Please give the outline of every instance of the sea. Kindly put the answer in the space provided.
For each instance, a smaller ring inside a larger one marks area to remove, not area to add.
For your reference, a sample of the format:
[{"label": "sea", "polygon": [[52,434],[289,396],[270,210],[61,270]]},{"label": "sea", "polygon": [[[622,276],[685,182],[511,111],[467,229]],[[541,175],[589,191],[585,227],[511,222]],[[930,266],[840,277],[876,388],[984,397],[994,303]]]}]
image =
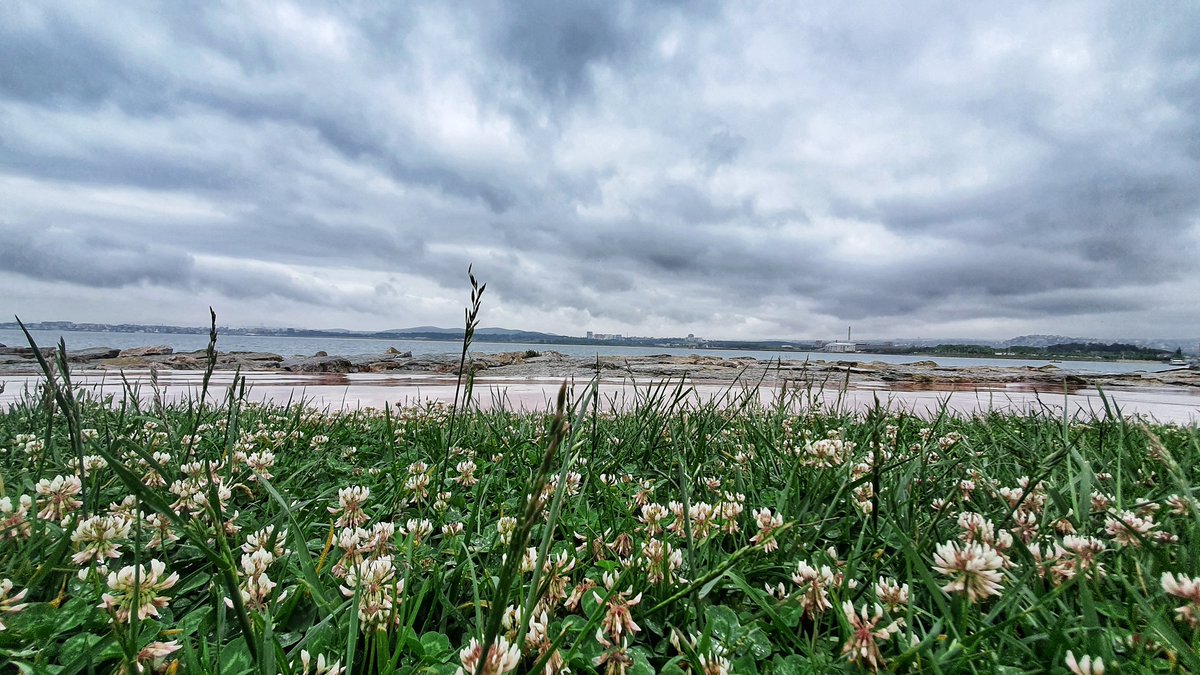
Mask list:
[{"label": "sea", "polygon": [[[540,352],[553,351],[576,357],[669,355],[680,356],[696,355],[726,358],[752,358],[760,360],[885,362],[896,365],[930,360],[943,367],[1040,367],[1052,365],[1067,373],[1090,374],[1114,374],[1138,372],[1159,372],[1178,368],[1156,362],[1063,360],[1058,361],[1006,358],[970,358],[911,355],[681,348],[593,345],[552,345],[528,343],[490,342],[477,340],[471,344],[471,351],[486,354],[531,350]],[[455,341],[362,339],[358,338],[250,336],[240,335],[218,335],[217,348],[223,352],[241,351],[274,353],[284,356],[310,356],[321,351],[331,355],[382,354],[390,348],[419,355],[459,354],[462,343]],[[127,348],[166,345],[181,353],[206,349],[208,342],[208,335],[166,333],[63,331],[35,330],[30,332],[39,346],[54,346],[63,338],[68,350],[95,347]],[[26,346],[28,342],[20,330],[0,330],[0,344],[11,346]]]}]

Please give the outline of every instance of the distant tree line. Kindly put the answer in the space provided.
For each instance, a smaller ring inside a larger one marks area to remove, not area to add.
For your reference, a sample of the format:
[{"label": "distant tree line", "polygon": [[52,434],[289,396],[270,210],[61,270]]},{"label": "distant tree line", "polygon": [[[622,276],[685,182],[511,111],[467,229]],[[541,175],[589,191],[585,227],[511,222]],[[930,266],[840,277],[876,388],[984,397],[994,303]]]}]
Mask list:
[{"label": "distant tree line", "polygon": [[1049,345],[1044,347],[1030,346],[1013,346],[1004,348],[985,345],[963,344],[940,344],[934,347],[903,347],[891,351],[895,353],[910,354],[923,354],[947,356],[981,357],[1011,356],[1015,357],[1047,359],[1058,358],[1105,360],[1164,360],[1172,357],[1172,351],[1143,347],[1122,343],[1090,343],[1072,342]]}]

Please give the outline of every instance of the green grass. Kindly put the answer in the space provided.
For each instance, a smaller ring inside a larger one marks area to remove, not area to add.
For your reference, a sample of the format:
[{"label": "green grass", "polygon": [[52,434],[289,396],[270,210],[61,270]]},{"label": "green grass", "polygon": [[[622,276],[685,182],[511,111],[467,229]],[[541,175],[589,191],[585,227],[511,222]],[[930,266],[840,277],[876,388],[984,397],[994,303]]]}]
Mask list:
[{"label": "green grass", "polygon": [[[841,604],[874,608],[881,576],[908,587],[909,602],[885,610],[877,629],[897,623],[877,644],[884,668],[918,673],[1066,672],[1066,652],[1103,658],[1110,673],[1199,671],[1197,631],[1175,614],[1187,601],[1163,593],[1161,574],[1200,575],[1198,513],[1171,509],[1192,499],[1200,442],[1196,428],[1145,425],[1119,417],[1066,420],[1045,415],[918,418],[879,409],[856,415],[808,406],[808,392],[797,390],[765,406],[733,389],[722,405],[696,405],[681,384],[653,387],[626,410],[606,409],[592,396],[540,415],[458,405],[336,412],[246,403],[241,385],[201,402],[165,404],[147,396],[98,401],[70,386],[49,362],[58,383],[0,413],[0,490],[15,509],[29,495],[28,535],[15,526],[0,532],[0,578],[10,579],[25,608],[0,615],[0,657],[6,672],[112,672],[154,642],[178,646],[162,663],[181,672],[302,672],[301,651],[364,673],[452,673],[460,667],[459,652],[470,643],[517,645],[515,673],[563,662],[574,672],[662,672],[803,673],[861,669],[842,654],[854,630]],[[996,531],[982,538],[1003,551],[1000,593],[975,602],[942,590],[950,579],[933,568],[938,545],[963,539],[961,512],[979,513]],[[118,622],[104,604],[110,573],[135,565],[142,588],[153,559],[177,576],[156,615]],[[117,557],[75,564],[77,524],[92,516],[112,516],[119,530]],[[1039,564],[1035,553],[1050,554],[1068,527],[1105,545],[1095,558],[1104,568],[1070,574],[1073,555]],[[365,561],[361,576],[339,543],[355,538],[337,525],[340,488],[369,488],[354,555]],[[39,480],[83,476],[66,520],[40,517]],[[1124,532],[1110,521],[1112,511],[1152,512],[1151,533]],[[242,559],[247,537],[267,529],[260,547],[273,552],[258,569]],[[668,506],[662,533],[650,534],[640,504]],[[757,509],[781,517],[783,525],[755,544]],[[829,583],[811,595],[794,578],[802,562]],[[275,585],[261,598],[240,592],[261,572]],[[474,461],[476,484],[459,484],[458,464]],[[268,479],[250,467],[271,455]],[[506,542],[497,530],[502,518],[514,519]],[[677,556],[650,563],[666,544]],[[179,539],[159,545],[162,525]],[[670,504],[697,517],[674,519]],[[1035,532],[1024,543],[1018,523]],[[461,523],[460,536],[442,531]]]}]

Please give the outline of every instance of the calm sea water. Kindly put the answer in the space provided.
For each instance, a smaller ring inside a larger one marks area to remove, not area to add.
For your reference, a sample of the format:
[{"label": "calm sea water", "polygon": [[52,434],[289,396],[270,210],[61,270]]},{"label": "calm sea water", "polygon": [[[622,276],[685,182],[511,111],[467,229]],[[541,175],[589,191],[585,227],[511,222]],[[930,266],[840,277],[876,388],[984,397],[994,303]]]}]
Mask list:
[{"label": "calm sea water", "polygon": [[[942,366],[954,367],[989,366],[1016,367],[1026,366],[1039,367],[1051,364],[1046,360],[932,357],[859,353],[839,354],[816,352],[796,352],[590,345],[550,345],[475,341],[471,351],[482,353],[497,353],[529,350],[558,352],[573,356],[633,356],[663,354],[682,356],[693,354],[729,358],[804,360],[879,362],[900,364],[932,360]],[[223,351],[249,351],[275,353],[286,356],[311,355],[319,351],[335,355],[381,354],[391,347],[417,355],[458,354],[461,348],[459,343],[447,341],[384,340],[345,338],[308,338],[225,335],[218,337],[218,350]],[[65,339],[68,350],[92,347],[126,348],[159,345],[168,345],[180,353],[207,348],[208,335],[64,331],[31,331],[39,346],[54,346],[61,337]],[[1052,364],[1066,372],[1083,373],[1121,373],[1141,371],[1154,372],[1170,369],[1167,365],[1147,362],[1062,361]],[[22,346],[28,343],[20,331],[0,330],[0,345]]]}]

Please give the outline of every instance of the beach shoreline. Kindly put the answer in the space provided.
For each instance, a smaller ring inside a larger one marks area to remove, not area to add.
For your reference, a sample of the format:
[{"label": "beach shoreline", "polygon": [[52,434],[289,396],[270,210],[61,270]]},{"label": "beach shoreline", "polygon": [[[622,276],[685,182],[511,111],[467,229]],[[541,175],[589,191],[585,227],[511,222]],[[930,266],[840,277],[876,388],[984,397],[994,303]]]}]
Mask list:
[{"label": "beach shoreline", "polygon": [[[661,355],[576,357],[549,350],[539,352],[469,353],[465,369],[479,378],[518,381],[552,379],[589,379],[598,373],[602,379],[662,380],[674,379],[706,384],[755,383],[773,387],[788,384],[831,386],[882,383],[891,389],[930,390],[972,389],[984,385],[1027,385],[1045,391],[1067,391],[1083,388],[1184,388],[1200,390],[1200,371],[1193,369],[1099,373],[1071,372],[1055,366],[947,366],[930,359],[901,364],[856,359],[854,354],[830,354],[828,360],[760,360],[750,357],[726,358],[699,354],[687,356]],[[418,355],[392,350],[380,354],[332,355],[321,352],[311,355],[286,356],[264,352],[217,352],[214,370],[252,373],[433,375],[454,378],[461,376],[459,355]],[[170,347],[145,347],[122,350],[100,347],[67,352],[72,372],[141,371],[203,371],[208,363],[205,351],[175,352]],[[41,366],[30,348],[0,347],[0,376],[41,374]],[[42,348],[44,357],[54,354],[53,348]]]}]

